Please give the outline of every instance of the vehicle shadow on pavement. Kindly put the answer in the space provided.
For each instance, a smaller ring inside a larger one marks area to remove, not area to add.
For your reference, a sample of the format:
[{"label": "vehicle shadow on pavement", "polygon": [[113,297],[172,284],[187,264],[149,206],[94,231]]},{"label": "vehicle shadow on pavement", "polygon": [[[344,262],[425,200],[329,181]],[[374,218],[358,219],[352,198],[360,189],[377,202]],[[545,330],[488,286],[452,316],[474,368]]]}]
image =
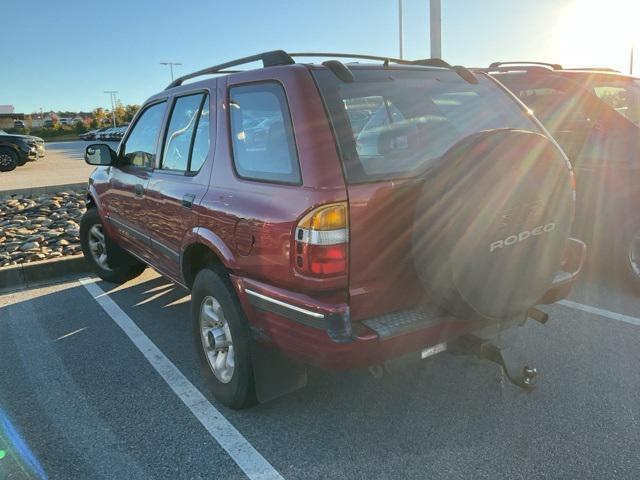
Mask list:
[{"label": "vehicle shadow on pavement", "polygon": [[[636,402],[640,384],[639,328],[556,307],[548,324],[544,326],[532,322],[503,334],[504,344],[521,349],[523,356],[540,370],[539,387],[529,394],[507,383],[501,384],[498,368],[492,363],[444,353],[423,361],[405,361],[390,364],[391,374],[376,380],[366,370],[340,373],[311,370],[307,387],[249,410],[232,411],[216,403],[203,380],[193,339],[188,292],[160,277],[147,275],[121,286],[102,282],[98,283],[171,361],[208,398],[285,478],[472,478],[528,478],[548,476],[555,478],[602,478],[617,465],[626,462],[626,471],[640,471],[640,462],[633,449],[640,441],[640,405]],[[73,283],[66,289],[0,308],[0,328],[7,322],[31,322],[29,315],[40,315],[41,339],[47,338],[56,349],[69,349],[59,360],[73,382],[82,384],[86,369],[97,368],[91,363],[80,370],[78,359],[91,358],[88,351],[103,350],[99,358],[116,360],[129,342],[104,314],[99,324],[94,321],[100,309],[83,287]],[[133,372],[149,372],[147,363],[135,354],[136,361],[124,367]],[[54,386],[32,383],[30,388],[62,390],[70,388],[59,379]],[[105,389],[127,389],[133,386],[113,384],[114,376],[101,380]],[[4,343],[21,340],[0,339],[0,354]],[[13,354],[7,350],[5,363]]]}]

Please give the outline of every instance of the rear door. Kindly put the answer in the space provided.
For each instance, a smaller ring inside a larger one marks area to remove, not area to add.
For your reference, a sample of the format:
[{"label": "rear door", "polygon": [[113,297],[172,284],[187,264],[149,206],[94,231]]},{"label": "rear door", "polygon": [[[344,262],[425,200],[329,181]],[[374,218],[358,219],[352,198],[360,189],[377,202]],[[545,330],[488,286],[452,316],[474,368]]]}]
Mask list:
[{"label": "rear door", "polygon": [[216,105],[209,92],[203,90],[179,95],[173,99],[171,111],[163,138],[160,162],[152,174],[148,184],[145,209],[148,213],[147,220],[147,227],[152,255],[151,263],[158,269],[176,280],[180,280],[181,272],[180,264],[182,245],[190,235],[195,235],[195,230],[198,224],[195,208],[201,201],[208,188],[211,163],[206,161],[213,151],[211,144],[213,126],[211,122],[210,105]]},{"label": "rear door", "polygon": [[107,210],[109,222],[117,232],[119,242],[126,248],[145,260],[150,258],[149,240],[146,231],[146,225],[147,221],[145,199],[149,178],[154,165],[160,132],[166,108],[166,101],[159,101],[145,107],[137,118],[135,123],[126,139],[121,145],[119,151],[119,159],[117,165],[110,168],[110,185],[107,191]]}]

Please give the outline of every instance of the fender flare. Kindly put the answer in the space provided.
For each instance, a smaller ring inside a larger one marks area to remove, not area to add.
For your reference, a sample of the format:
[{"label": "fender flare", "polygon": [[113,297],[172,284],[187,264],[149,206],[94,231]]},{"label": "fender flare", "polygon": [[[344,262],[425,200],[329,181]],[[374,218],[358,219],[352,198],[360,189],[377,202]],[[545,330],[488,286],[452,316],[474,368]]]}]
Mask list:
[{"label": "fender flare", "polygon": [[219,260],[224,267],[231,272],[237,270],[237,260],[235,255],[223,240],[219,236],[209,229],[202,227],[195,227],[186,235],[181,250],[180,270],[182,278],[185,279],[185,253],[192,247],[196,245],[202,245],[209,249]]}]

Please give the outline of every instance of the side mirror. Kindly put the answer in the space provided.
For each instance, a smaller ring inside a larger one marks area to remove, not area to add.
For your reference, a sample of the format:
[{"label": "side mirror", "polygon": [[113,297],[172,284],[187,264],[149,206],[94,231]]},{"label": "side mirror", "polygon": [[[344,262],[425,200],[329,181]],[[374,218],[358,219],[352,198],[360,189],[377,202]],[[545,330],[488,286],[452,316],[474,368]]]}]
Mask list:
[{"label": "side mirror", "polygon": [[85,153],[85,162],[90,165],[101,166],[109,166],[115,164],[117,157],[116,153],[108,144],[92,144],[87,147]]}]

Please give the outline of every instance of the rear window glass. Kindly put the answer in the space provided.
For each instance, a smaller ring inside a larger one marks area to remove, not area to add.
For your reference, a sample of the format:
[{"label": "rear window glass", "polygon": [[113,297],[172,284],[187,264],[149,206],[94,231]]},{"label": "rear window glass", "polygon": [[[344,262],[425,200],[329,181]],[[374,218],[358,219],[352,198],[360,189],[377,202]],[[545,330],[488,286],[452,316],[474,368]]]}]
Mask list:
[{"label": "rear window glass", "polygon": [[284,91],[281,85],[274,82],[263,82],[231,87],[229,93],[231,134],[235,167],[239,176],[249,179],[282,183],[301,183],[300,172],[290,115]]},{"label": "rear window glass", "polygon": [[397,69],[379,70],[354,69],[355,83],[343,83],[329,70],[319,69],[313,72],[325,101],[337,137],[348,183],[354,183],[397,178],[417,175],[461,139],[480,131],[498,128],[514,128],[538,131],[538,127],[521,108],[490,80],[478,75],[479,84],[469,84],[452,71],[402,70]]}]

